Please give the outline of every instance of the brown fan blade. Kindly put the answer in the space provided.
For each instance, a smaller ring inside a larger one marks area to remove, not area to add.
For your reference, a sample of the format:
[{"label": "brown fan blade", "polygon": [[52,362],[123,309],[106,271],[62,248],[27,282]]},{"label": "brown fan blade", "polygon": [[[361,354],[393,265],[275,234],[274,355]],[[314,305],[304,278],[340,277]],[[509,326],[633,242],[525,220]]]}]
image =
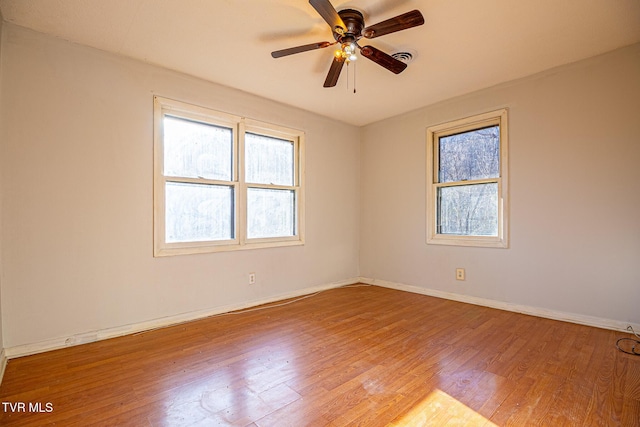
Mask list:
[{"label": "brown fan blade", "polygon": [[376,63],[389,70],[396,74],[398,74],[405,70],[407,66],[407,64],[398,60],[374,47],[370,46],[365,46],[361,48],[361,54]]},{"label": "brown fan blade", "polygon": [[343,21],[336,10],[331,3],[327,0],[309,0],[309,2],[312,6],[330,26],[333,32],[338,26],[343,29],[347,28]]},{"label": "brown fan blade", "polygon": [[318,43],[314,43],[295,47],[284,49],[272,52],[271,55],[274,58],[279,58],[281,57],[299,53],[317,49],[325,48],[335,43],[325,42],[320,42]]},{"label": "brown fan blade", "polygon": [[344,64],[344,59],[342,58],[334,57],[333,61],[330,68],[323,86],[326,87],[333,87],[336,85],[341,72],[341,70]]},{"label": "brown fan blade", "polygon": [[365,28],[362,32],[363,36],[370,39],[391,33],[410,28],[424,24],[424,19],[419,10],[414,10]]}]

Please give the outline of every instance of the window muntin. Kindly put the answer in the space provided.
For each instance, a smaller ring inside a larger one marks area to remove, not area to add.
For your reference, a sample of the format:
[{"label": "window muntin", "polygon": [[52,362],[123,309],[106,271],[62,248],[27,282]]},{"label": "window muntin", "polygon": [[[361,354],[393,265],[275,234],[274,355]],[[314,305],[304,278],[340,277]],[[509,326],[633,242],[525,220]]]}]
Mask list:
[{"label": "window muntin", "polygon": [[428,152],[427,166],[428,170],[427,195],[427,243],[469,246],[508,247],[506,190],[507,186],[507,110],[500,110],[431,127],[427,130]]},{"label": "window muntin", "polygon": [[154,255],[159,256],[298,244],[303,244],[303,134],[298,131],[250,120],[155,96],[154,101],[155,150],[154,221],[155,236]]}]

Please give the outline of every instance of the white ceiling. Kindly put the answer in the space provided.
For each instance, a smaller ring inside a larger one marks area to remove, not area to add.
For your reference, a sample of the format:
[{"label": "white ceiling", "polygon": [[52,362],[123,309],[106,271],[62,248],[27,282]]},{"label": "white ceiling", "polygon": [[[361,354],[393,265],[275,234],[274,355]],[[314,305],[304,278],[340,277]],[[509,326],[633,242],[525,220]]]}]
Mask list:
[{"label": "white ceiling", "polygon": [[[453,97],[602,53],[640,41],[640,0],[332,0],[335,9],[354,8],[364,12],[366,26],[418,8],[425,17],[425,25],[366,41],[389,54],[401,51],[414,52],[415,59],[402,74],[396,75],[362,57],[352,66],[344,68],[337,87],[328,89],[322,86],[332,58],[333,47],[276,59],[270,56],[271,51],[321,41],[333,41],[329,27],[306,0],[0,0],[0,10],[6,21],[60,38],[159,65],[356,125],[363,125]],[[353,93],[354,70],[358,93]]]}]

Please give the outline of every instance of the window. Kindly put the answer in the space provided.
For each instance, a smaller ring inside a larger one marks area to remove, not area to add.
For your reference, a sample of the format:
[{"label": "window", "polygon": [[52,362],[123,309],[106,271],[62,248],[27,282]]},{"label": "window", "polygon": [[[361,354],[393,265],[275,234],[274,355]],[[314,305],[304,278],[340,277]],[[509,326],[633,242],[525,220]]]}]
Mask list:
[{"label": "window", "polygon": [[159,97],[154,97],[154,255],[159,256],[303,244],[303,133],[298,131],[243,118]]},{"label": "window", "polygon": [[507,126],[507,110],[504,109],[430,127],[427,131],[427,243],[432,244],[459,245],[463,246],[508,247],[507,172],[507,149],[508,145]]}]

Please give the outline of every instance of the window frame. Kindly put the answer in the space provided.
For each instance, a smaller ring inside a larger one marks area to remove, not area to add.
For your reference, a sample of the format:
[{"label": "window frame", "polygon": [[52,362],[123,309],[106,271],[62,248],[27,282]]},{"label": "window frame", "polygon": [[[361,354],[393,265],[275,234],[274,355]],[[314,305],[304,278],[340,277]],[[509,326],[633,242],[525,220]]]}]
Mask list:
[{"label": "window frame", "polygon": [[[226,113],[199,106],[154,95],[154,253],[155,257],[287,246],[304,245],[304,132]],[[234,194],[233,220],[234,234],[233,239],[221,240],[179,242],[166,242],[165,209],[165,187],[168,182],[181,182],[193,184],[232,186]],[[232,165],[231,181],[221,181],[213,179],[168,176],[163,174],[164,158],[164,142],[163,120],[166,115],[212,125],[231,128],[233,132]],[[293,185],[287,186],[245,183],[245,175],[244,136],[247,132],[287,140],[293,144],[294,180]],[[247,199],[248,189],[255,187],[293,190],[295,195],[294,206],[294,235],[289,236],[248,239],[247,234]]]},{"label": "window frame", "polygon": [[[427,164],[426,201],[427,209],[426,216],[427,244],[480,247],[499,248],[509,248],[508,171],[508,109],[503,109],[484,113],[431,126],[427,128],[426,160]],[[458,235],[438,233],[437,229],[438,215],[438,188],[452,187],[487,183],[496,183],[498,187],[497,213],[498,217],[498,231],[497,236]],[[500,137],[499,148],[499,176],[495,178],[449,182],[443,183],[439,182],[439,138],[484,128],[498,124]]]}]

